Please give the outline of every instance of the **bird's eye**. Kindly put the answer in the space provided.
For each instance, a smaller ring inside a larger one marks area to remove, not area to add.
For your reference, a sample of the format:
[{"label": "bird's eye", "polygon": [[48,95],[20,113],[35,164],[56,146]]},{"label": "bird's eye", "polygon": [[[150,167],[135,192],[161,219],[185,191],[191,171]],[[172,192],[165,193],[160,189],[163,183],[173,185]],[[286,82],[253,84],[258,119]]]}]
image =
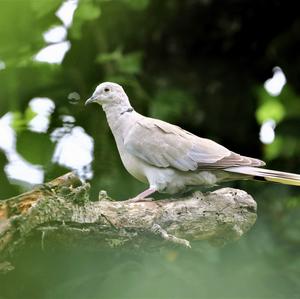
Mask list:
[{"label": "bird's eye", "polygon": [[105,88],[104,90],[105,92],[109,92],[111,90],[109,88]]}]

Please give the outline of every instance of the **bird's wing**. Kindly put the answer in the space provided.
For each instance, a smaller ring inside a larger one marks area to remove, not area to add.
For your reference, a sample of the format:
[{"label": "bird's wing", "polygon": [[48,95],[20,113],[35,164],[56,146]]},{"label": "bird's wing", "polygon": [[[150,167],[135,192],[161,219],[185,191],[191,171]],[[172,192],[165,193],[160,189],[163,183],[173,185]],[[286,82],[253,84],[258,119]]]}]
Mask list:
[{"label": "bird's wing", "polygon": [[259,160],[242,156],[233,152],[211,140],[199,137],[174,125],[155,119],[144,117],[137,121],[133,127],[129,130],[124,139],[124,144],[127,151],[151,165],[162,168],[171,167],[183,171],[191,171],[199,168],[206,169],[216,168],[220,169],[235,166],[263,166],[265,163]]}]

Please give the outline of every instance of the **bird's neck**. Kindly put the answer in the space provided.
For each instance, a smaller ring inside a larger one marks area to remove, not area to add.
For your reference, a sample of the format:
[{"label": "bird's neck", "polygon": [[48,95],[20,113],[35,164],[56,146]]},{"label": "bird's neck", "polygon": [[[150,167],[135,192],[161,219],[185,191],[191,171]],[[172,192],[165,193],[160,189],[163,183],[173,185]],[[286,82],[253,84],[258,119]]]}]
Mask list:
[{"label": "bird's neck", "polygon": [[130,120],[133,113],[135,113],[129,102],[128,103],[124,103],[116,105],[110,105],[112,104],[106,105],[102,105],[102,107],[106,115],[108,124],[111,129],[112,133],[115,135],[116,132],[123,133],[123,131],[127,130],[128,125],[130,125]]}]

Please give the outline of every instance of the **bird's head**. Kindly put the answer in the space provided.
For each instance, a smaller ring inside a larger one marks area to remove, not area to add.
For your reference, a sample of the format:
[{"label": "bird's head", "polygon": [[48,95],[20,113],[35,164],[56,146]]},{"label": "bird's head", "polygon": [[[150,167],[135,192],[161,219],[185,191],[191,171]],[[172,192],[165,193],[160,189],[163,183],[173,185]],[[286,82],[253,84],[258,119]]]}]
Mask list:
[{"label": "bird's head", "polygon": [[128,102],[128,99],[126,94],[121,86],[115,83],[109,82],[106,82],[99,84],[96,88],[93,94],[85,103],[85,105],[92,103],[97,103],[101,105],[118,104],[122,104],[122,102]]}]

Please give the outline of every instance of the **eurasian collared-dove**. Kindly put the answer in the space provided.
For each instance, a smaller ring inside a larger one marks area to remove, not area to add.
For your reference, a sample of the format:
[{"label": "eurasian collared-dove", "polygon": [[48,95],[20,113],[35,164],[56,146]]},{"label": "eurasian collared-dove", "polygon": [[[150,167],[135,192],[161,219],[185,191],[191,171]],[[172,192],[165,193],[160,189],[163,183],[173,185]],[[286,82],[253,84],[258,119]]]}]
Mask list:
[{"label": "eurasian collared-dove", "polygon": [[220,182],[239,179],[251,179],[271,181],[280,183],[300,186],[300,175],[258,168],[265,165],[264,161],[239,155],[211,140],[199,137],[179,127],[163,121],[143,116],[135,111],[132,107],[126,94],[121,86],[115,83],[106,82],[97,86],[91,98],[87,100],[86,104],[95,102],[101,105],[106,115],[108,123],[115,139],[122,162],[129,173],[142,182],[149,184],[149,188],[135,197],[130,201],[140,201],[156,191],[172,194],[181,192],[192,186],[214,185]]}]

